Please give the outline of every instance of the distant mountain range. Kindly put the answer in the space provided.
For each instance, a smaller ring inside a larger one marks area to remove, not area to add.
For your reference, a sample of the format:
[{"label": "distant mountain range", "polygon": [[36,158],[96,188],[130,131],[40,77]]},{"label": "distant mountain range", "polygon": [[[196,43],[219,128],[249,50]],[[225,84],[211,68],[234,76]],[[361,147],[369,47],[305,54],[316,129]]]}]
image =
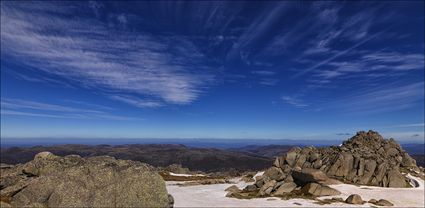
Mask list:
[{"label": "distant mountain range", "polygon": [[112,156],[118,159],[125,159],[145,162],[157,167],[164,167],[173,164],[179,164],[192,170],[196,170],[208,172],[226,171],[233,170],[256,170],[265,168],[271,164],[273,159],[248,152],[235,151],[213,148],[204,148],[188,147],[183,145],[165,144],[145,144],[117,145],[113,146],[109,145],[76,145],[71,145],[41,146],[1,148],[1,163],[12,164],[28,162],[38,153],[44,151],[48,151],[60,156],[72,154],[76,154],[84,157],[105,155]]},{"label": "distant mountain range", "polygon": [[[91,156],[109,155],[121,159],[126,159],[140,161],[150,164],[157,167],[164,167],[173,164],[179,164],[192,170],[210,172],[237,170],[237,171],[256,170],[263,169],[270,166],[276,156],[282,155],[291,149],[295,145],[250,145],[235,147],[227,147],[222,143],[223,148],[205,147],[197,147],[178,144],[140,144],[118,145],[87,145],[70,144],[66,145],[59,145],[23,147],[1,147],[1,158],[0,162],[8,164],[24,163],[32,160],[35,154],[44,151],[48,151],[61,156],[72,154],[76,154],[84,157]],[[417,160],[418,165],[424,166],[424,144],[407,144],[402,146],[411,156]]]}]

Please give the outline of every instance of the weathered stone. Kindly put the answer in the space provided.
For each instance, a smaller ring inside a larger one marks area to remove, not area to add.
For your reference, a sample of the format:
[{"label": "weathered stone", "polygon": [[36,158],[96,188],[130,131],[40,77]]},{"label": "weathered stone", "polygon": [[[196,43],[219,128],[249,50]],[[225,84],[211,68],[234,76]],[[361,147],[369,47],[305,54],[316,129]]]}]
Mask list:
[{"label": "weathered stone", "polygon": [[289,165],[285,164],[283,168],[282,168],[284,173],[287,174],[291,172],[292,170],[292,169]]},{"label": "weathered stone", "polygon": [[225,189],[225,191],[229,192],[233,192],[231,193],[236,192],[240,192],[241,190],[235,185],[233,185]]},{"label": "weathered stone", "polygon": [[415,167],[416,165],[416,161],[412,158],[406,153],[405,154],[404,152],[402,161],[401,165],[404,167]]},{"label": "weathered stone", "polygon": [[297,154],[295,151],[291,151],[286,154],[286,159],[285,159],[287,164],[292,167],[295,165]]},{"label": "weathered stone", "polygon": [[388,179],[387,175],[385,175],[382,180],[382,187],[388,187]]},{"label": "weathered stone", "polygon": [[359,161],[358,174],[356,175],[363,176],[364,172],[365,165],[365,161],[362,157]]},{"label": "weathered stone", "polygon": [[404,177],[399,171],[395,170],[391,170],[387,173],[388,181],[388,187],[401,188],[407,187],[406,186],[406,182]]},{"label": "weathered stone", "polygon": [[296,184],[292,182],[287,182],[289,183],[285,183],[280,186],[279,187],[274,193],[274,195],[279,196],[279,195],[283,195],[284,193],[288,193],[294,190],[297,186]]},{"label": "weathered stone", "polygon": [[304,169],[301,171],[294,171],[292,172],[292,176],[297,184],[302,185],[313,182],[315,183],[319,183],[323,185],[339,184],[340,182],[334,179],[329,178],[326,174],[319,170],[313,169]]},{"label": "weathered stone", "polygon": [[332,196],[341,194],[341,192],[328,186],[321,186],[320,192],[320,196]]},{"label": "weathered stone", "polygon": [[303,193],[307,194],[314,195],[320,192],[315,190],[320,189],[321,185],[316,183],[309,183],[305,185],[304,185],[301,190]]},{"label": "weathered stone", "polygon": [[255,184],[258,188],[261,188],[264,184],[264,180],[260,179],[256,181]]},{"label": "weathered stone", "polygon": [[333,201],[344,202],[343,198],[339,197],[333,197],[331,198]]},{"label": "weathered stone", "polygon": [[12,205],[8,203],[1,201],[0,202],[0,207],[3,208],[12,208]]},{"label": "weathered stone", "polygon": [[317,183],[309,183],[302,187],[301,191],[306,194],[309,194],[315,196],[328,196],[337,195],[341,194],[338,190],[331,188],[327,186],[323,186]]},{"label": "weathered stone", "polygon": [[357,170],[353,168],[354,169],[351,169],[349,173],[346,177],[345,176],[346,180],[351,181],[353,181],[356,176],[357,172]]},{"label": "weathered stone", "polygon": [[314,152],[315,153],[311,153],[308,160],[310,162],[314,162],[321,157],[320,156],[319,154]]},{"label": "weathered stone", "polygon": [[257,190],[259,188],[255,185],[249,185],[247,186],[242,190],[250,192],[253,191]]},{"label": "weathered stone", "polygon": [[394,148],[390,148],[390,150],[389,148],[387,152],[386,152],[388,156],[392,156],[393,157],[397,155],[398,155],[399,151],[398,150]]},{"label": "weathered stone", "polygon": [[313,168],[318,169],[322,166],[322,160],[319,159],[313,162]]},{"label": "weathered stone", "polygon": [[288,175],[285,179],[284,181],[287,182],[293,182],[294,180],[292,176],[293,175]]},{"label": "weathered stone", "polygon": [[[172,206],[170,199],[165,187],[165,183],[162,178],[148,165],[138,162],[123,160],[117,160],[111,157],[93,157],[85,159],[78,156],[73,156],[59,157],[47,152],[44,152],[36,155],[35,159],[23,165],[23,171],[29,179],[28,183],[11,197],[11,204],[16,207],[129,207],[167,207]],[[14,187],[12,185],[4,188]]]},{"label": "weathered stone", "polygon": [[376,205],[383,206],[393,206],[393,204],[387,200],[383,199],[381,199],[375,203]]},{"label": "weathered stone", "polygon": [[26,187],[30,184],[31,180],[26,178],[22,178],[21,180],[15,182],[15,183],[3,186],[1,187],[5,187],[0,190],[0,196],[6,197],[10,197],[14,195]]},{"label": "weathered stone", "polygon": [[367,202],[370,203],[374,204],[378,202],[376,199],[371,199]]},{"label": "weathered stone", "polygon": [[276,183],[273,188],[273,190],[275,190],[285,183],[285,181],[280,181],[276,182]]},{"label": "weathered stone", "polygon": [[284,175],[282,170],[280,168],[274,167],[272,167],[268,169],[264,172],[264,175],[268,177],[272,180],[280,181],[284,179],[285,177],[285,175]]},{"label": "weathered stone", "polygon": [[259,193],[259,195],[262,196],[266,195],[270,195],[270,194],[273,190],[273,188],[276,183],[276,181],[274,180],[272,180],[267,182],[260,188]]},{"label": "weathered stone", "polygon": [[346,203],[353,204],[362,204],[364,203],[360,195],[354,194],[350,195],[345,201]]},{"label": "weathered stone", "polygon": [[384,162],[384,163],[379,164],[377,169],[375,173],[376,179],[378,182],[382,181],[384,176],[385,176],[387,169],[387,163]]},{"label": "weathered stone", "polygon": [[293,177],[295,181],[299,181],[302,185],[303,184],[314,182],[324,181],[329,179],[322,171],[314,169],[304,169],[301,171],[293,171],[292,173],[292,177]]},{"label": "weathered stone", "polygon": [[280,164],[281,166],[280,158],[282,157],[276,157],[274,162],[273,165],[275,167],[280,168],[281,167]]},{"label": "weathered stone", "polygon": [[363,176],[359,179],[359,183],[361,184],[365,184],[365,185],[369,183],[372,179],[372,175],[374,174],[376,167],[376,161],[374,160],[366,160],[365,163],[365,170]]},{"label": "weathered stone", "polygon": [[335,174],[337,176],[343,177],[347,176],[353,167],[354,158],[353,157],[351,153],[347,152],[343,152],[342,155],[342,160],[341,165],[338,169]]},{"label": "weathered stone", "polygon": [[339,167],[341,167],[343,162],[343,155],[341,154],[339,154],[335,162],[332,164],[331,165],[329,169],[326,173],[330,176],[335,176]]},{"label": "weathered stone", "polygon": [[312,164],[310,162],[306,161],[306,163],[305,161],[302,167],[302,169],[308,168],[312,168]]},{"label": "weathered stone", "polygon": [[307,159],[307,156],[304,154],[300,154],[298,158],[295,165],[297,167],[303,167],[303,166]]},{"label": "weathered stone", "polygon": [[84,161],[80,156],[76,155],[69,155],[65,157],[59,157],[49,152],[42,152],[35,155],[34,160],[27,163],[23,166],[23,173],[32,176],[48,175],[49,174],[59,172],[65,168],[75,166]]}]

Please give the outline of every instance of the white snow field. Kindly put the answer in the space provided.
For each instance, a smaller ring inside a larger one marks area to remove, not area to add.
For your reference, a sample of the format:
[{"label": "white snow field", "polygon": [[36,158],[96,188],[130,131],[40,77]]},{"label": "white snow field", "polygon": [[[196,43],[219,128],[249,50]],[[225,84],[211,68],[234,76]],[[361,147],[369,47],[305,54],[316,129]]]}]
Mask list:
[{"label": "white snow field", "polygon": [[[174,198],[175,203],[173,207],[304,207],[353,207],[355,205],[343,203],[335,203],[323,205],[315,204],[313,200],[301,199],[282,200],[276,197],[249,199],[238,199],[225,197],[226,193],[225,189],[232,185],[237,185],[240,189],[251,183],[246,183],[236,178],[231,181],[236,184],[219,184],[207,185],[185,186],[177,186],[176,184],[182,182],[166,182],[168,191]],[[409,175],[410,178],[416,180],[419,186],[414,188],[387,188],[367,186],[358,186],[346,184],[330,185],[339,191],[343,194],[337,196],[327,197],[321,197],[318,199],[337,197],[346,198],[352,194],[359,194],[365,202],[373,198],[378,200],[385,199],[393,203],[395,207],[424,207],[424,180]],[[371,207],[373,204],[366,203],[362,205],[356,205],[358,207]]]}]

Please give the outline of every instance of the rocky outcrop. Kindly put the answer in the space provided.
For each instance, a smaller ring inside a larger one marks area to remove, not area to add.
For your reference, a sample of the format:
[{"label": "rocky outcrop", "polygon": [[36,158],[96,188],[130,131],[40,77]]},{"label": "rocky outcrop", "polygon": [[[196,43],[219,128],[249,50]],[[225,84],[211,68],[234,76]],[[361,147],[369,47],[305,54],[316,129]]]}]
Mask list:
[{"label": "rocky outcrop", "polygon": [[54,155],[49,152],[43,152],[36,155],[33,160],[25,164],[1,169],[0,186],[0,194],[3,202],[7,201],[8,204],[14,207],[168,207],[172,206],[173,201],[171,196],[167,194],[165,183],[161,177],[148,165],[138,162],[126,160],[117,160],[113,157],[105,156],[82,158],[80,156],[72,155],[61,157]]},{"label": "rocky outcrop", "polygon": [[[328,196],[339,195],[340,192],[326,185],[332,184],[341,183],[337,181],[329,178],[324,173],[319,170],[309,169],[286,172],[286,170],[280,170],[276,167],[271,167],[261,176],[257,177],[255,183],[251,185],[245,187],[242,192],[256,192],[256,195],[261,197],[268,196],[282,196],[294,194],[302,194],[308,196],[314,197],[323,196]],[[233,195],[227,195],[230,196],[235,196]]]},{"label": "rocky outcrop", "polygon": [[314,197],[339,195],[341,193],[327,185],[336,184],[343,182],[364,185],[369,185],[385,187],[410,187],[410,180],[404,175],[407,173],[424,175],[416,165],[415,160],[410,157],[393,139],[386,140],[376,132],[372,131],[366,132],[362,131],[339,146],[334,146],[323,148],[308,147],[302,148],[296,147],[292,149],[284,155],[276,158],[272,167],[268,168],[261,177],[257,177],[255,183],[244,188],[244,191],[254,192],[258,190],[258,196],[272,196],[291,195],[288,193],[309,195]]},{"label": "rocky outcrop", "polygon": [[[319,170],[327,176],[344,182],[365,185],[369,185],[385,187],[410,187],[409,179],[404,176],[405,173],[416,173],[421,171],[416,165],[415,160],[408,155],[400,146],[396,141],[392,139],[386,140],[376,132],[372,131],[366,132],[361,131],[357,133],[354,137],[346,141],[340,146],[334,146],[317,149],[313,147],[307,147],[302,149],[297,147],[290,150],[286,155],[275,158],[274,166],[265,172],[266,176],[276,180],[287,177],[289,175],[305,182],[313,182],[321,179],[315,177],[310,173],[313,178],[307,178],[306,171]],[[316,177],[323,177],[323,175],[317,175]]]}]

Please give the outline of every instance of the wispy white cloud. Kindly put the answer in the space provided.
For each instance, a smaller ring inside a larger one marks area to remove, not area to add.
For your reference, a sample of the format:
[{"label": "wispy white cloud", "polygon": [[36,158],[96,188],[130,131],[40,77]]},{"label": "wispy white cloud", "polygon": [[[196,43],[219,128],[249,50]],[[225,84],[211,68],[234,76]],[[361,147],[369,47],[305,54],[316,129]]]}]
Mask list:
[{"label": "wispy white cloud", "polygon": [[299,108],[304,108],[310,106],[307,104],[303,101],[295,97],[287,96],[282,96],[281,98],[285,103],[293,106]]},{"label": "wispy white cloud", "polygon": [[407,127],[424,127],[425,125],[425,123],[414,123],[410,124],[402,124],[391,126],[394,127],[398,127],[402,128]]},{"label": "wispy white cloud", "polygon": [[[110,112],[110,111],[114,109],[106,106],[101,106],[85,102],[75,101],[66,101],[69,103],[73,103],[74,106],[44,102],[25,100],[19,99],[1,98],[1,115],[16,116],[43,117],[48,118],[56,118],[79,119],[96,119],[119,120],[144,120],[140,118],[116,115]],[[91,109],[87,107],[91,107]]]},{"label": "wispy white cloud", "polygon": [[264,78],[260,80],[260,84],[270,86],[274,86],[278,84],[279,82],[279,80],[278,79],[270,78]]},{"label": "wispy white cloud", "polygon": [[16,99],[2,98],[1,101],[1,108],[22,109],[44,110],[52,111],[65,112],[72,112],[91,113],[101,113],[101,111],[96,110],[84,109],[72,107],[53,104],[39,102],[31,101]]},{"label": "wispy white cloud", "polygon": [[297,73],[293,76],[294,78],[297,77],[301,76],[309,72],[327,64],[332,61],[342,56],[347,54],[360,46],[377,37],[385,32],[385,30],[384,30],[365,38],[357,43],[354,44],[348,48],[344,50],[340,51],[334,55],[320,62]]},{"label": "wispy white cloud", "polygon": [[115,108],[107,106],[96,104],[91,103],[82,101],[73,100],[65,99],[64,102],[68,103],[75,104],[82,107],[89,107],[89,108],[107,111],[116,110]]},{"label": "wispy white cloud", "polygon": [[376,88],[356,91],[356,94],[352,94],[339,98],[335,98],[335,101],[323,103],[325,109],[335,109],[341,112],[360,114],[359,113],[365,114],[378,113],[392,111],[403,110],[418,104],[423,103],[424,87],[424,82],[419,82],[415,83],[400,85],[386,85]]},{"label": "wispy white cloud", "polygon": [[423,69],[424,65],[424,57],[422,54],[412,53],[407,53],[403,54],[398,52],[365,52],[365,55],[361,55],[358,59],[349,61],[333,61],[326,63],[326,69],[318,70],[314,72],[314,76],[320,77],[326,80],[330,80],[341,77],[355,77],[362,76],[369,77],[390,76],[394,73],[398,74],[412,70]]},{"label": "wispy white cloud", "polygon": [[76,119],[80,119],[84,118],[84,117],[73,115],[57,115],[45,113],[35,113],[27,112],[12,110],[7,110],[1,109],[1,115],[18,116],[36,117],[55,118],[59,118]]},{"label": "wispy white cloud", "polygon": [[[106,24],[95,19],[83,18],[66,19],[63,15],[72,14],[73,8],[55,4],[38,4],[27,2],[20,4],[13,2],[2,2],[1,13],[1,41],[2,55],[17,59],[32,67],[50,74],[80,83],[84,87],[132,93],[161,100],[165,103],[180,104],[186,104],[196,100],[205,87],[214,78],[208,71],[208,66],[198,64],[205,58],[190,41],[171,37],[159,37],[144,33],[132,33],[116,31],[112,31]],[[99,8],[92,3],[92,8]],[[39,10],[33,8],[38,6]]]},{"label": "wispy white cloud", "polygon": [[119,101],[124,102],[131,105],[142,108],[148,107],[150,108],[154,107],[158,107],[162,106],[162,103],[156,101],[139,99],[139,98],[132,96],[124,95],[126,96],[120,95],[114,95],[110,97],[111,99]]}]

